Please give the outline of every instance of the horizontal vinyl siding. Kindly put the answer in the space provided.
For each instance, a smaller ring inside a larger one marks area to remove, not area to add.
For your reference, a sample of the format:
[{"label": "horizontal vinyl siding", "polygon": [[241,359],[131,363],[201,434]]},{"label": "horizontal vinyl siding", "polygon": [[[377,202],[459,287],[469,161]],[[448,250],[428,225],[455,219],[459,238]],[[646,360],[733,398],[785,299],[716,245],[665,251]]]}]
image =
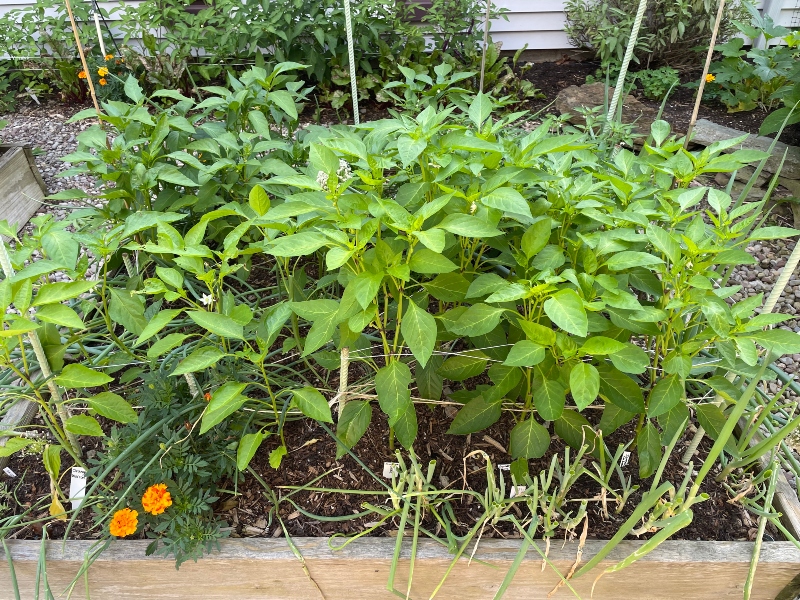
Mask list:
[{"label": "horizontal vinyl siding", "polygon": [[502,43],[502,50],[519,50],[527,45],[527,49],[565,49],[571,46],[563,30],[565,18],[563,8],[563,0],[495,0],[497,7],[508,11],[503,18],[493,20],[491,26],[492,40]]},{"label": "horizontal vinyl siding", "polygon": [[[530,49],[569,49],[570,45],[564,30],[564,0],[495,0],[496,6],[507,11],[504,18],[493,20],[491,28],[493,40],[502,43],[502,50],[517,50],[526,46]],[[757,4],[759,8],[768,8],[777,23],[787,27],[800,27],[800,0],[758,0]],[[0,0],[0,14],[32,4],[34,0]],[[118,2],[102,1],[99,5],[109,13],[120,6]],[[126,0],[126,4],[132,5],[138,4],[140,0]]]}]

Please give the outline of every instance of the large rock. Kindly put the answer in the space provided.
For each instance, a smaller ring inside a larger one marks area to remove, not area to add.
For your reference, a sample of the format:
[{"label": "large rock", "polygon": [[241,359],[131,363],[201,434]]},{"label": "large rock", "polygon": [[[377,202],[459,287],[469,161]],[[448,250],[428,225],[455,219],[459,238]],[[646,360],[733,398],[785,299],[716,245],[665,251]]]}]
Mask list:
[{"label": "large rock", "polygon": [[[600,82],[579,86],[570,86],[562,90],[558,95],[554,104],[561,114],[570,114],[569,121],[574,124],[583,124],[586,120],[575,110],[580,107],[591,108],[605,105],[606,93],[605,83]],[[635,123],[635,132],[642,137],[649,135],[651,126],[657,115],[657,111],[643,104],[629,94],[623,101],[622,116],[622,122],[628,124]],[[609,103],[614,92],[614,88],[610,87],[608,92]]]},{"label": "large rock", "polygon": [[[800,179],[800,148],[778,142],[772,151],[772,155],[767,161],[763,171],[773,174],[777,171],[785,151],[786,158],[780,175],[785,178],[795,180]],[[727,140],[745,135],[742,131],[716,124],[705,119],[701,119],[696,122],[691,142],[706,146],[718,141]],[[741,149],[753,149],[767,152],[774,139],[751,134],[741,144],[726,150],[726,152],[732,152]]]}]

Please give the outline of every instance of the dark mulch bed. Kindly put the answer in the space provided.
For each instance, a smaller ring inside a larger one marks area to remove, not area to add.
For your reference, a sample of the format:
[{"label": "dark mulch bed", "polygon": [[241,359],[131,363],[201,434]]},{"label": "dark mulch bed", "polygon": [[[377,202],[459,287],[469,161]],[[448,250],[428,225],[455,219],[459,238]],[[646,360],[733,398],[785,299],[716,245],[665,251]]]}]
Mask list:
[{"label": "dark mulch bed", "polygon": [[[567,60],[562,62],[538,62],[525,74],[525,78],[533,82],[545,97],[541,99],[535,99],[523,107],[535,112],[543,111],[543,114],[559,114],[553,104],[559,92],[568,86],[585,84],[587,75],[594,75],[600,65],[596,62]],[[674,131],[685,133],[693,110],[696,90],[685,87],[683,84],[698,81],[702,73],[698,71],[681,73],[681,86],[675,88],[664,109],[663,116],[672,126]],[[749,133],[758,134],[758,130],[768,113],[761,109],[747,112],[729,113],[724,105],[716,101],[702,103],[697,117]],[[792,145],[800,145],[800,123],[786,128],[781,137],[782,142]],[[636,90],[632,94],[644,104],[658,110],[662,103],[644,98],[640,91]]]},{"label": "dark mulch bed", "polygon": [[[381,485],[350,456],[335,461],[335,443],[321,427],[310,421],[290,423],[285,434],[292,444],[282,467],[276,471],[268,465],[268,452],[279,444],[276,438],[266,441],[251,464],[279,497],[290,492],[285,486],[302,486],[329,471],[333,471],[315,483],[314,487],[341,489],[343,493],[300,491],[290,497],[304,511],[325,517],[349,516],[364,510],[364,501],[389,508],[386,496],[346,494],[345,490],[381,490]],[[496,478],[499,464],[508,463],[512,459],[492,442],[507,447],[514,419],[508,414],[487,430],[468,436],[449,435],[445,433],[451,421],[442,405],[429,408],[418,407],[419,435],[414,448],[424,472],[430,460],[437,461],[432,484],[439,489],[469,489],[483,494],[487,485],[485,460],[477,455],[466,460],[466,488],[464,484],[465,455],[480,449],[490,457]],[[677,534],[674,539],[747,540],[755,532],[741,506],[729,503],[727,491],[710,476],[700,490],[710,495],[710,499],[695,506],[695,516],[691,525]],[[609,519],[604,518],[598,498],[599,486],[585,474],[571,490],[567,499],[575,513],[581,499],[588,499],[589,538],[609,539],[634,510],[644,490],[649,489],[652,479],[639,480],[635,451],[624,471],[640,489],[632,495],[618,515],[613,499],[608,499]],[[280,524],[267,522],[267,513],[273,506],[259,483],[251,476],[240,486],[238,498],[231,497],[223,505],[236,535],[282,535]],[[280,513],[291,536],[329,536],[336,532],[350,534],[363,531],[368,523],[378,521],[376,515],[343,521],[320,521],[305,516],[287,501],[280,505]],[[397,460],[388,447],[388,423],[375,407],[372,424],[353,452],[381,480],[383,464]],[[455,532],[464,534],[482,513],[478,501],[453,500],[454,513],[458,521]],[[669,461],[662,480],[669,480],[678,488],[687,470],[679,459],[691,436],[688,431]],[[549,468],[553,456],[558,456],[559,464],[564,468],[564,444],[555,437],[546,456],[529,462],[531,474],[536,476]],[[488,527],[483,537],[517,537],[512,527],[501,523],[495,528]],[[606,441],[611,449],[633,437],[633,426],[618,431]],[[372,535],[394,535],[398,522],[390,522]],[[711,446],[706,439],[694,464],[696,469]],[[425,524],[435,531],[437,523],[429,516]],[[506,472],[506,491],[510,491],[510,478]],[[612,481],[617,490],[620,483],[615,475]],[[522,504],[523,515],[528,512]]]},{"label": "dark mulch bed", "polygon": [[[374,405],[372,424],[353,452],[377,480],[349,454],[336,461],[336,443],[321,426],[310,420],[292,421],[285,426],[290,451],[277,471],[269,465],[268,453],[280,444],[277,436],[268,437],[250,464],[280,499],[292,491],[286,486],[304,486],[325,473],[313,486],[342,492],[299,491],[290,497],[303,511],[324,517],[343,517],[364,511],[364,501],[389,509],[388,497],[371,494],[347,494],[347,490],[371,491],[384,490],[380,482],[391,483],[382,476],[384,463],[397,461],[388,446],[388,420]],[[418,406],[419,432],[414,448],[424,472],[431,460],[437,461],[431,484],[438,489],[472,490],[482,494],[487,488],[486,463],[481,455],[464,458],[478,449],[488,454],[495,477],[499,480],[498,465],[512,461],[505,451],[514,422],[512,416],[505,412],[500,421],[486,430],[467,436],[446,434],[454,412],[451,407],[440,405]],[[282,536],[281,525],[268,515],[274,505],[261,483],[249,474],[237,485],[230,481],[221,482],[217,513],[230,524],[232,537]],[[728,502],[729,492],[713,480],[714,469],[700,489],[711,497],[695,506],[693,524],[676,534],[675,539],[727,540],[751,540],[755,532],[753,521],[740,505]],[[608,519],[603,514],[599,497],[600,487],[585,474],[570,490],[566,510],[577,511],[581,500],[588,500],[589,539],[610,539],[632,512],[653,479],[640,480],[635,450],[623,471],[640,489],[632,494],[619,514],[613,497],[608,496]],[[49,480],[38,456],[14,457],[9,465],[18,475],[17,480],[0,473],[0,480],[15,491],[13,512],[18,513],[49,495]],[[317,520],[303,514],[287,501],[282,501],[278,510],[291,536],[329,536],[335,533],[348,535],[362,532],[379,518],[375,515],[338,521]],[[466,534],[483,512],[477,500],[463,496],[452,501],[455,518],[454,531],[460,535]],[[693,433],[688,430],[668,461],[662,480],[679,486],[687,470],[679,460]],[[531,476],[547,471],[554,455],[564,471],[564,443],[554,435],[546,456],[529,462]],[[91,510],[83,510],[69,536],[74,539],[92,539],[104,532],[94,528]],[[612,452],[635,436],[632,423],[606,438]],[[484,537],[519,537],[512,525],[502,523],[485,529]],[[31,524],[16,533],[15,537],[33,539],[41,537],[42,524]],[[369,535],[396,536],[398,520],[392,520]],[[65,522],[52,521],[47,532],[54,539],[64,535]],[[712,444],[706,437],[695,459],[695,470],[700,466]],[[31,520],[47,518],[47,503],[31,514]],[[422,524],[438,534],[436,521],[428,514]],[[590,408],[583,412],[591,422],[597,420],[601,412]],[[91,457],[100,441],[91,438],[85,452]],[[64,452],[62,474],[73,463]],[[619,479],[614,474],[611,486],[620,490]],[[582,462],[587,469],[592,469],[590,456]],[[506,492],[510,492],[510,475],[506,472]],[[523,503],[518,518],[529,514]],[[551,494],[558,486],[557,476],[551,485]]]}]

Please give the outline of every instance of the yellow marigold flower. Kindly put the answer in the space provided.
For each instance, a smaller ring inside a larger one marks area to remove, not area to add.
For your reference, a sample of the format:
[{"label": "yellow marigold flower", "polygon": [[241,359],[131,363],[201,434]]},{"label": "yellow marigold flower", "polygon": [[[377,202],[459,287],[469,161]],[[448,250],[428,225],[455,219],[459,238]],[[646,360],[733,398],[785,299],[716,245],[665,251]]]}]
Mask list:
[{"label": "yellow marigold flower", "polygon": [[100,78],[99,80],[99,84],[102,86],[104,86],[107,84],[107,80],[104,78]]},{"label": "yellow marigold flower", "polygon": [[102,78],[103,77],[109,74],[109,70],[105,67],[100,67],[98,70],[98,76],[99,74]]},{"label": "yellow marigold flower", "polygon": [[166,509],[172,505],[171,495],[167,488],[166,484],[161,483],[150,486],[145,492],[142,498],[142,505],[145,511],[155,515],[162,514]]},{"label": "yellow marigold flower", "polygon": [[711,83],[712,82],[716,79],[714,75],[709,73],[709,74],[706,75],[705,80],[707,83]]},{"label": "yellow marigold flower", "polygon": [[87,75],[85,71],[81,70],[78,74],[78,78],[81,79],[86,79],[87,77]]},{"label": "yellow marigold flower", "polygon": [[109,527],[111,535],[118,537],[125,537],[134,533],[138,524],[138,512],[129,508],[125,508],[115,512]]},{"label": "yellow marigold flower", "polygon": [[111,54],[106,54],[104,58],[107,61],[111,60],[115,57]]}]

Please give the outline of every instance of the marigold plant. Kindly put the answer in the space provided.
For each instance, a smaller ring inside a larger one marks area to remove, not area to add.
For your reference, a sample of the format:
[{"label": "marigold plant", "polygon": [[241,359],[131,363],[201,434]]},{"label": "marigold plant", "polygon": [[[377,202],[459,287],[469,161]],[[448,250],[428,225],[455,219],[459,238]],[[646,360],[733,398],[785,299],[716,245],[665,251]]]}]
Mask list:
[{"label": "marigold plant", "polygon": [[151,486],[146,490],[142,498],[142,504],[145,511],[154,515],[162,514],[166,509],[172,505],[171,495],[167,488],[166,484],[160,483]]},{"label": "marigold plant", "polygon": [[87,76],[86,72],[82,70],[78,74],[78,78],[82,79],[86,79],[87,77]]},{"label": "marigold plant", "polygon": [[105,67],[100,67],[98,70],[98,76],[99,74],[102,78],[103,77],[109,74],[109,70]]},{"label": "marigold plant", "polygon": [[716,77],[712,74],[711,75],[710,73],[706,75],[705,79],[707,83],[711,83],[711,82],[715,81]]},{"label": "marigold plant", "polygon": [[114,58],[113,54],[106,54],[104,57],[105,60],[108,61],[113,59]]},{"label": "marigold plant", "polygon": [[100,78],[99,80],[99,84],[102,86],[104,86],[107,84],[107,80],[104,78]]},{"label": "marigold plant", "polygon": [[118,537],[125,537],[135,533],[138,523],[138,512],[129,508],[125,508],[115,512],[109,527],[111,535]]}]

